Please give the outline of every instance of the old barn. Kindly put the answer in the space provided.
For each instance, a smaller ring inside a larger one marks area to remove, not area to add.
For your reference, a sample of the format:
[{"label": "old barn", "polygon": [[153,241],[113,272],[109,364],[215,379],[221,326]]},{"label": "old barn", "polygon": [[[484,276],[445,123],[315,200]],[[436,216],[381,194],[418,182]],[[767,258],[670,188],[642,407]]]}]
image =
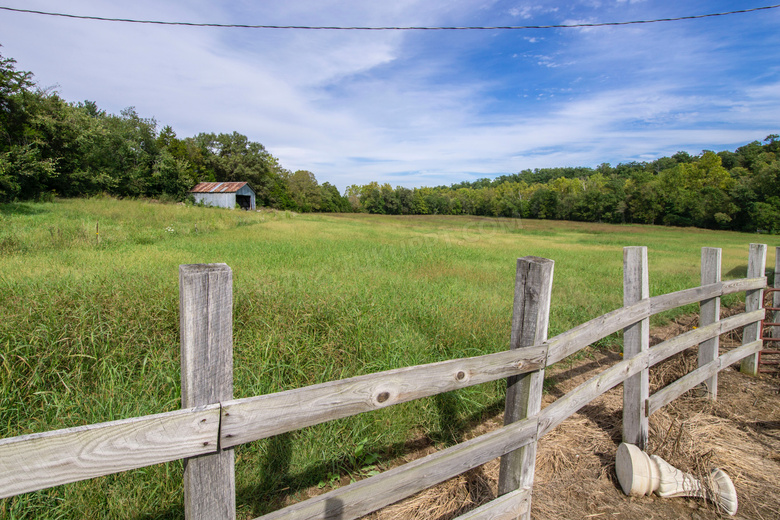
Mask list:
[{"label": "old barn", "polygon": [[209,206],[228,208],[235,208],[237,204],[241,209],[248,210],[252,210],[256,209],[256,195],[252,188],[245,182],[204,182],[197,185],[190,191],[194,197],[196,203],[202,203]]}]

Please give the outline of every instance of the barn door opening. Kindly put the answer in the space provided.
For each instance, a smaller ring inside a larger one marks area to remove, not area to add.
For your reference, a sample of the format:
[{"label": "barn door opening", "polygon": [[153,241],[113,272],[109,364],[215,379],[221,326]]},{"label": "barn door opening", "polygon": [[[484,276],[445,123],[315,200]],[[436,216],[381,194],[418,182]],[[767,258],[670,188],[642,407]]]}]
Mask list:
[{"label": "barn door opening", "polygon": [[246,210],[251,210],[251,196],[245,195],[236,195],[236,202],[240,207],[241,209]]}]

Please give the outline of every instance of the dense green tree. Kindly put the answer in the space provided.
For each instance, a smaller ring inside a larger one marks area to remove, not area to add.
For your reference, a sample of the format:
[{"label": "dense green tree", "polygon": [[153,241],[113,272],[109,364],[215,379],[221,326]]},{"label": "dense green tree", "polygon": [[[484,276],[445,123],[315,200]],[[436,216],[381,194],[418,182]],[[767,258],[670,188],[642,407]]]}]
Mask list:
[{"label": "dense green tree", "polygon": [[44,153],[42,146],[46,144],[34,130],[34,120],[38,116],[42,93],[34,90],[31,72],[16,70],[16,60],[0,55],[0,201],[12,200],[18,197],[27,198],[37,197],[47,190],[50,179],[56,176],[56,163]]},{"label": "dense green tree", "polygon": [[759,164],[752,176],[752,185],[757,195],[761,198],[768,201],[772,197],[780,196],[780,159],[776,159],[771,162]]},{"label": "dense green tree", "polygon": [[157,141],[156,121],[152,118],[142,118],[132,106],[123,110],[120,116],[110,115],[106,116],[103,123],[107,132],[107,137],[99,151],[100,156],[94,158],[101,162],[101,169],[107,170],[115,182],[111,191],[117,195],[135,197],[147,195],[151,187],[152,168],[159,152]]},{"label": "dense green tree", "polygon": [[322,192],[314,174],[306,170],[297,170],[287,180],[290,196],[299,211],[305,212],[320,211],[322,199]]},{"label": "dense green tree", "polygon": [[258,204],[290,209],[295,208],[295,201],[290,197],[286,177],[289,173],[281,167],[277,159],[270,154],[262,144],[250,140],[245,136],[237,132],[228,133],[201,133],[194,137],[188,145],[189,160],[194,163],[197,176],[202,181],[214,181],[229,182],[246,181],[256,191]]},{"label": "dense green tree", "polygon": [[691,156],[688,152],[684,151],[679,151],[671,157],[678,164],[683,164],[690,163],[695,161],[695,157]]},{"label": "dense green tree", "polygon": [[754,226],[756,231],[761,231],[776,234],[780,233],[780,197],[772,197],[765,202],[758,202],[754,203],[751,209],[751,221]]},{"label": "dense green tree", "polygon": [[555,219],[558,214],[558,208],[559,202],[557,192],[545,187],[535,191],[530,200],[530,216],[539,219]]},{"label": "dense green tree", "polygon": [[361,197],[361,186],[352,184],[348,186],[345,191],[345,197],[348,201],[352,212],[360,212],[362,208],[360,197]]},{"label": "dense green tree", "polygon": [[[764,147],[765,151],[770,153],[777,154],[780,153],[780,135],[776,134],[769,134],[764,140],[765,144]],[[776,154],[775,158],[777,158]]]},{"label": "dense green tree", "polygon": [[152,173],[149,185],[149,194],[154,196],[167,195],[178,200],[182,200],[197,182],[194,172],[189,163],[186,159],[176,158],[167,147],[160,151],[152,167]]},{"label": "dense green tree", "polygon": [[386,212],[385,205],[385,201],[383,197],[381,189],[378,182],[374,181],[361,187],[360,194],[360,203],[363,211],[375,214],[383,214]]},{"label": "dense green tree", "polygon": [[412,206],[414,214],[423,215],[430,213],[424,193],[419,189],[414,189],[412,197]]},{"label": "dense green tree", "polygon": [[28,121],[30,115],[25,109],[25,104],[30,101],[27,96],[34,85],[31,72],[21,71],[16,70],[16,60],[4,57],[0,53],[0,152],[6,152],[12,146],[18,144],[24,133],[24,128]]},{"label": "dense green tree", "polygon": [[494,195],[492,203],[492,213],[496,216],[517,218],[521,216],[521,198],[520,191],[525,183],[505,182],[496,187],[494,191]]},{"label": "dense green tree", "polygon": [[398,186],[395,191],[396,191],[399,206],[399,210],[400,214],[404,215],[413,214],[414,212],[413,203],[414,205],[413,191],[409,188]]},{"label": "dense green tree", "polygon": [[348,199],[340,194],[336,186],[333,185],[328,182],[325,182],[320,185],[321,193],[321,206],[320,210],[324,212],[337,212],[342,213],[351,212],[352,208]]},{"label": "dense green tree", "polygon": [[645,224],[655,224],[660,223],[664,209],[663,201],[660,191],[660,182],[650,174],[639,174],[626,181],[625,186],[626,220],[630,222]]},{"label": "dense green tree", "polygon": [[765,151],[759,141],[754,141],[736,149],[735,153],[737,156],[739,161],[739,165],[751,171],[757,167],[759,163],[764,162],[764,155]]}]

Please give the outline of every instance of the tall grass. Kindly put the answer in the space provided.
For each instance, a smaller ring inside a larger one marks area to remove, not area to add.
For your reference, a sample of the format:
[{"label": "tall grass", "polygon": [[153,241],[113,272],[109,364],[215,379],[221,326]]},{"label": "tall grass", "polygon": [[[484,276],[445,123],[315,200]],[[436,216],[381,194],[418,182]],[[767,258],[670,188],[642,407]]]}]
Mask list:
[{"label": "tall grass", "polygon": [[[0,206],[0,359],[0,436],[5,437],[172,410],[179,407],[178,265],[224,261],[234,270],[234,368],[236,397],[246,397],[382,370],[503,350],[508,346],[516,258],[530,254],[556,260],[550,335],[556,334],[622,305],[622,246],[648,245],[652,296],[697,285],[701,246],[723,247],[724,278],[744,277],[748,244],[766,237],[734,233],[639,226],[613,226],[564,222],[495,220],[466,217],[394,217],[359,215],[298,215],[282,212],[254,213],[102,198]],[[500,408],[503,390],[500,382],[401,405],[237,447],[238,517],[250,518],[276,508],[283,500],[308,486],[333,483],[335,476],[358,470],[375,454],[383,460],[399,452],[412,435],[425,435],[441,444],[456,442],[466,422]],[[59,487],[0,501],[0,518],[181,518],[182,512],[180,461]]]}]

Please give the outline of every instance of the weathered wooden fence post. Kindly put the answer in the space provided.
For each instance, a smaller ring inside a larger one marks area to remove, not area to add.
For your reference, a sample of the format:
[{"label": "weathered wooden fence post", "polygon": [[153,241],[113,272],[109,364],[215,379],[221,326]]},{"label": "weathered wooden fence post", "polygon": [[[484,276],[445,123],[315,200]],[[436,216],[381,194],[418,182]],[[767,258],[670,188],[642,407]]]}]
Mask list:
[{"label": "weathered wooden fence post", "polygon": [[[774,289],[780,289],[780,247],[775,247],[775,278]],[[780,291],[775,291],[772,295],[772,306],[776,309],[780,308]],[[771,319],[772,323],[780,323],[780,311],[775,311],[772,316],[766,316]],[[772,327],[772,338],[780,338],[780,327]],[[777,344],[776,346],[770,348],[773,350],[777,350]]]},{"label": "weathered wooden fence post", "polygon": [[[767,248],[766,244],[750,244],[747,275],[748,278],[755,278],[765,276]],[[750,312],[760,309],[763,305],[762,301],[763,291],[760,289],[756,290],[746,291],[745,312]],[[744,373],[752,375],[758,375],[758,355],[755,354],[742,359],[740,370]],[[760,339],[760,323],[753,323],[744,327],[743,332],[743,345]]]},{"label": "weathered wooden fence post", "polygon": [[[554,262],[548,259],[530,256],[518,259],[517,264],[510,349],[515,349],[537,345],[547,340]],[[536,414],[540,411],[544,376],[544,369],[534,372],[508,378],[504,423],[509,424]],[[501,457],[498,494],[503,495],[521,488],[531,488],[533,484],[536,454],[536,440],[530,444],[507,454]],[[530,500],[528,511],[522,518],[530,518]]]},{"label": "weathered wooden fence post", "polygon": [[[229,400],[233,398],[232,337],[232,270],[225,264],[180,265],[180,315],[182,408],[189,408]],[[234,451],[218,449],[216,454],[185,459],[184,480],[185,517],[189,520],[234,520],[235,514]]]},{"label": "weathered wooden fence post", "polygon": [[[780,247],[776,247],[774,278],[774,288],[780,289]],[[780,308],[780,290],[773,293],[773,300],[772,307]],[[771,321],[774,323],[780,323],[780,311],[775,311]],[[773,332],[773,337],[777,338],[780,337],[780,327],[775,326]],[[776,351],[776,348],[772,349]]]},{"label": "weathered wooden fence post", "polygon": [[[721,263],[722,253],[720,248],[712,248],[704,247],[701,254],[701,286],[721,282]],[[720,318],[720,296],[700,302],[699,326],[705,326],[717,322]],[[716,359],[719,353],[719,337],[716,337],[705,341],[700,344],[698,350],[698,366],[700,367]],[[718,377],[716,372],[712,377],[703,383],[705,396],[712,400],[717,399],[717,385]]]},{"label": "weathered wooden fence post", "polygon": [[[649,396],[649,370],[645,369],[631,377],[624,382],[623,427],[623,442],[634,444],[644,451],[648,438],[648,417],[646,411],[646,403]],[[649,298],[648,260],[646,247],[624,247],[624,306],[628,306]],[[649,318],[646,318],[624,329],[624,359],[630,359],[649,348]]]}]

